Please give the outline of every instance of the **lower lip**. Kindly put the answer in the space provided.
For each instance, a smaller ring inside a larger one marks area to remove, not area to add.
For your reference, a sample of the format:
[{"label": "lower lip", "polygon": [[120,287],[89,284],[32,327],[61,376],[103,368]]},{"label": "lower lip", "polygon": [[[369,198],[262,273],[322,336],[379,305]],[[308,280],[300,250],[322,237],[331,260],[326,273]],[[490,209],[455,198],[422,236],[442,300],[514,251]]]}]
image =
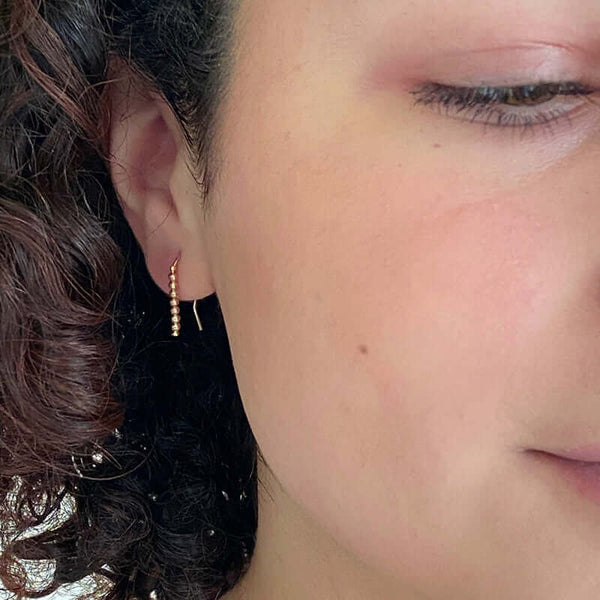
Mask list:
[{"label": "lower lip", "polygon": [[587,462],[568,459],[558,456],[543,452],[535,452],[544,460],[553,464],[558,470],[575,488],[580,494],[600,506],[600,462]]}]

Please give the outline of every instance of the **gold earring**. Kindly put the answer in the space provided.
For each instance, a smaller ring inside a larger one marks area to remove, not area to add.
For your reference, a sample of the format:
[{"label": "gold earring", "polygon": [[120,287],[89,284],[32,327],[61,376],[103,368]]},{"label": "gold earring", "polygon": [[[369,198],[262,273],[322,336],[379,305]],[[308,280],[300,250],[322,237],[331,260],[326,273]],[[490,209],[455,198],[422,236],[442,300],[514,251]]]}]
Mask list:
[{"label": "gold earring", "polygon": [[[169,283],[170,291],[170,306],[172,330],[171,336],[175,337],[179,336],[181,327],[180,320],[180,316],[179,299],[177,293],[177,269],[179,258],[179,256],[170,267]],[[195,299],[193,305],[194,314],[200,331],[203,331],[202,325],[196,307],[197,299]]]},{"label": "gold earring", "polygon": [[180,322],[180,317],[179,300],[177,294],[177,266],[179,258],[177,258],[171,266],[170,269],[169,281],[170,291],[170,301],[171,323],[172,331],[171,336],[175,337],[179,336],[181,327]]}]

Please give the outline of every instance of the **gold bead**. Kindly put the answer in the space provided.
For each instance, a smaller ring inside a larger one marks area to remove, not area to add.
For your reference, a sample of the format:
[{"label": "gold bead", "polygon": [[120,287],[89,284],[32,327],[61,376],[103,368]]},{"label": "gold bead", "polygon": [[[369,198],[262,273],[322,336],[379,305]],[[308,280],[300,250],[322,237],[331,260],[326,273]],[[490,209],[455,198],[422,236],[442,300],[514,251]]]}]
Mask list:
[{"label": "gold bead", "polygon": [[171,282],[175,282],[176,280],[177,279],[175,274],[171,273],[169,276],[169,278]]},{"label": "gold bead", "polygon": [[173,330],[171,335],[173,336],[171,337],[178,337],[179,335],[179,330]]},{"label": "gold bead", "polygon": [[181,319],[180,316],[175,314],[175,315],[172,316],[172,322],[175,323],[179,323]]},{"label": "gold bead", "polygon": [[171,298],[170,301],[170,305],[173,307],[178,306],[179,301],[175,298]]},{"label": "gold bead", "polygon": [[175,315],[180,313],[180,309],[179,306],[175,306],[171,307],[170,311],[172,315]]},{"label": "gold bead", "polygon": [[174,299],[177,299],[177,292],[175,290],[171,290],[169,296]]}]

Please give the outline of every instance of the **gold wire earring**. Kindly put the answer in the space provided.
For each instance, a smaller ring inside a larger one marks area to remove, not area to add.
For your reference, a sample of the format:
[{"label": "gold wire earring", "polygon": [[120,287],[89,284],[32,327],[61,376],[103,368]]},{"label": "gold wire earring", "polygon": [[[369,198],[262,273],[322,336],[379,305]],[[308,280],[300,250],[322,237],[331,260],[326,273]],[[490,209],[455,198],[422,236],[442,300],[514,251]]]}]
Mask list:
[{"label": "gold wire earring", "polygon": [[[177,269],[179,258],[179,256],[170,267],[169,283],[170,291],[169,295],[170,299],[171,324],[172,330],[171,336],[176,337],[180,335],[181,326],[180,319],[179,299],[177,293]],[[200,331],[204,331],[196,307],[197,299],[195,299],[193,305],[194,314]]]}]

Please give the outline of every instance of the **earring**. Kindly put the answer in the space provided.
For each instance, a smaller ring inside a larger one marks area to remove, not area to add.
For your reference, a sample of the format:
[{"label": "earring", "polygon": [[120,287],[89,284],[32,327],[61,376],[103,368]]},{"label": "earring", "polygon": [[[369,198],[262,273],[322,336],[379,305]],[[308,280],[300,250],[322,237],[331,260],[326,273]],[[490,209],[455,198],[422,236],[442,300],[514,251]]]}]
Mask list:
[{"label": "earring", "polygon": [[[179,336],[181,327],[180,318],[179,299],[177,293],[177,269],[179,258],[179,256],[170,267],[169,283],[170,291],[170,306],[172,330],[171,336],[175,337]],[[197,298],[193,304],[193,311],[200,331],[204,331],[196,308]]]},{"label": "earring", "polygon": [[170,298],[171,326],[172,330],[171,337],[178,337],[181,328],[180,321],[180,317],[179,300],[177,294],[177,267],[179,258],[177,258],[171,266],[170,269],[169,282],[170,292],[169,294]]}]

